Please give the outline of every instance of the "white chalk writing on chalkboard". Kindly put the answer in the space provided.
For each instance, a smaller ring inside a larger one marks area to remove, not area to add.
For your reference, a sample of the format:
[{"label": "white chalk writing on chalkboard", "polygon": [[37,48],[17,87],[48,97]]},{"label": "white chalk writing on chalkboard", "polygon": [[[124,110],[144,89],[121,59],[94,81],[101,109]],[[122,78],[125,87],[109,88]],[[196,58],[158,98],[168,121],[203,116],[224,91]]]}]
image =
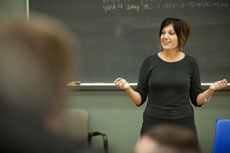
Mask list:
[{"label": "white chalk writing on chalkboard", "polygon": [[211,8],[219,10],[222,8],[230,8],[230,2],[228,1],[221,1],[221,2],[217,0],[215,1],[190,1],[186,0],[178,1],[174,1],[166,2],[162,0],[102,0],[102,8],[104,9],[105,13],[106,14],[111,11],[116,10],[121,10],[134,11],[138,13],[138,12],[143,11],[150,11],[154,8],[155,9],[175,9],[182,8],[180,9],[189,8]]},{"label": "white chalk writing on chalkboard", "polygon": [[79,69],[73,71],[77,79],[82,81],[82,83],[91,82],[110,82],[114,80],[116,76],[121,76],[125,78],[130,82],[137,82],[139,70],[143,61],[146,57],[157,53],[159,49],[158,39],[160,24],[164,18],[168,17],[181,18],[188,22],[191,27],[191,35],[187,44],[184,50],[187,54],[197,59],[200,70],[201,78],[202,82],[211,82],[225,78],[230,75],[230,53],[230,39],[228,39],[230,34],[230,22],[229,18],[230,10],[230,0],[68,0],[64,1],[50,0],[30,0],[30,9],[43,12],[62,20],[71,28],[78,39],[79,49],[73,57]]}]

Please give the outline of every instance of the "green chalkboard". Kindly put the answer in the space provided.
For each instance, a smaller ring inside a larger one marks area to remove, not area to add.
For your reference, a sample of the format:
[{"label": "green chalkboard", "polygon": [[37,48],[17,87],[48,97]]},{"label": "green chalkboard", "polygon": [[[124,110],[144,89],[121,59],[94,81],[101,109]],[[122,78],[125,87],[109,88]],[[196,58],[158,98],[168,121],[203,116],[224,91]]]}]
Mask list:
[{"label": "green chalkboard", "polygon": [[58,18],[65,22],[71,29],[78,39],[79,51],[75,59],[78,66],[76,79],[85,82],[112,82],[117,77],[121,77],[126,78],[128,82],[137,82],[138,75],[141,64],[145,57],[154,54],[158,52],[158,36],[160,24],[163,19],[167,17],[172,17],[181,18],[188,22],[191,26],[191,35],[184,51],[197,59],[199,64],[202,82],[212,82],[219,79],[230,77],[230,0],[139,0],[29,0],[30,10],[42,12]]}]

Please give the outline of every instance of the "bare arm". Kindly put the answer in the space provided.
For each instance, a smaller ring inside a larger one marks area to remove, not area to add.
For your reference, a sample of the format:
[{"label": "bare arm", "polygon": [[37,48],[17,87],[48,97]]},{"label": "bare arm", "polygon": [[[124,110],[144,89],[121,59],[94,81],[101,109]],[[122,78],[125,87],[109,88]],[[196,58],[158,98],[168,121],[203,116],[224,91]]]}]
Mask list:
[{"label": "bare arm", "polygon": [[227,81],[226,79],[222,79],[224,80],[214,82],[209,88],[210,89],[208,89],[202,93],[200,93],[197,97],[197,103],[198,105],[202,105],[206,100],[207,99],[209,99],[214,92],[215,90],[219,90],[227,86]]},{"label": "bare arm", "polygon": [[132,89],[126,80],[121,78],[117,78],[114,82],[114,83],[117,87],[121,89],[125,89],[127,93],[130,98],[136,105],[140,105],[142,100],[141,97],[141,95],[137,92]]}]

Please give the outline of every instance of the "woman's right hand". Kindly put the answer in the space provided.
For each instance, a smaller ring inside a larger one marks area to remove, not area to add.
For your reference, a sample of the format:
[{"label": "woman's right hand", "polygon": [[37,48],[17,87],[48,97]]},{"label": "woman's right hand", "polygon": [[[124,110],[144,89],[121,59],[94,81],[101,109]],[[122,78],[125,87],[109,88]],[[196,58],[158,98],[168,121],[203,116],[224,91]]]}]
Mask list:
[{"label": "woman's right hand", "polygon": [[213,91],[219,90],[225,87],[227,87],[227,80],[226,79],[222,79],[224,80],[217,81],[212,84],[209,88],[210,89],[215,90]]},{"label": "woman's right hand", "polygon": [[140,105],[142,101],[141,99],[141,95],[136,91],[131,88],[129,84],[125,79],[121,78],[117,78],[114,82],[114,83],[117,87],[121,89],[125,89],[128,94],[128,95],[133,102],[137,105]]},{"label": "woman's right hand", "polygon": [[122,78],[117,78],[114,82],[114,83],[118,88],[123,89],[128,89],[130,86],[126,80]]}]

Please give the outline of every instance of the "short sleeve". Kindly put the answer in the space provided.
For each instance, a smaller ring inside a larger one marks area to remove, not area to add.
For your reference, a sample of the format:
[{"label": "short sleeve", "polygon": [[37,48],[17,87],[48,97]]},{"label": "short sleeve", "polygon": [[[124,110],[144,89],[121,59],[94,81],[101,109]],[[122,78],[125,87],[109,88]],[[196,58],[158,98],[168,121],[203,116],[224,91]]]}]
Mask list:
[{"label": "short sleeve", "polygon": [[142,64],[139,74],[137,87],[136,87],[135,91],[137,91],[141,96],[141,100],[142,100],[140,105],[136,105],[139,106],[140,106],[146,101],[147,97],[148,89],[148,85],[149,75],[152,68],[151,63],[150,57],[148,58],[146,58]]},{"label": "short sleeve", "polygon": [[195,106],[200,106],[202,105],[197,105],[197,97],[201,92],[202,94],[201,86],[200,75],[198,65],[196,60],[194,58],[194,62],[192,62],[192,76],[190,86],[190,97],[191,101],[194,105]]}]

